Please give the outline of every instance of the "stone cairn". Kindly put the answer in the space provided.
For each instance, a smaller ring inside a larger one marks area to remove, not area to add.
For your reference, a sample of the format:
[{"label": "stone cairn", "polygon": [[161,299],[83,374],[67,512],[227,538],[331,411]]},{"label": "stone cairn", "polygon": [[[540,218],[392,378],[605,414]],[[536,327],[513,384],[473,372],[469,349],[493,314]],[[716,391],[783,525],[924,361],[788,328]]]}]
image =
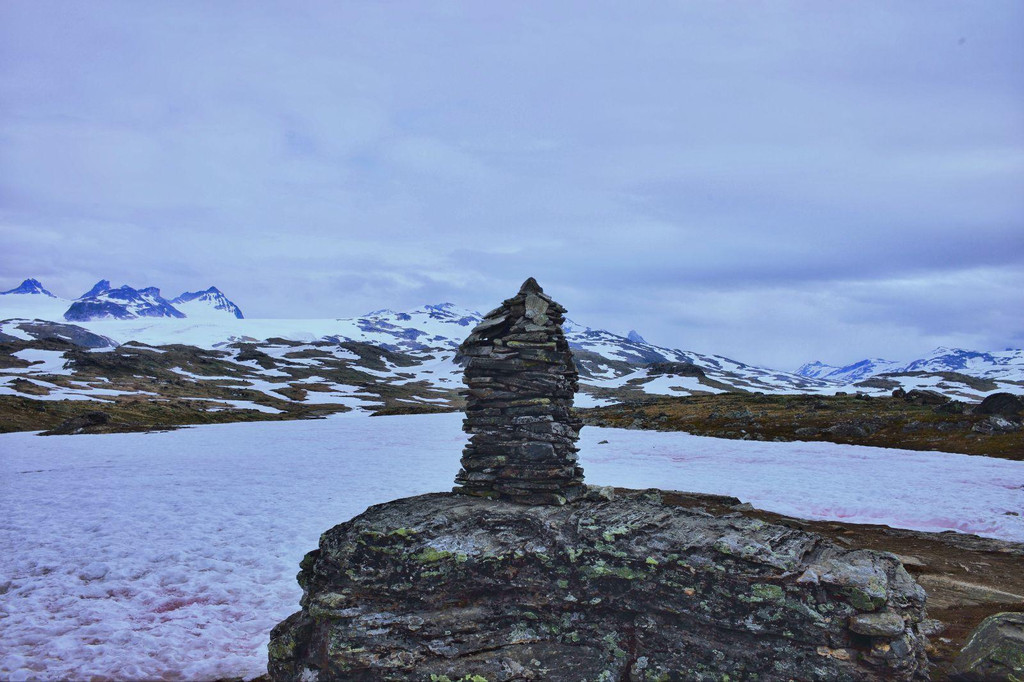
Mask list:
[{"label": "stone cairn", "polygon": [[563,504],[585,493],[582,468],[578,466],[575,443],[582,424],[572,413],[573,396],[578,386],[578,373],[561,327],[566,310],[547,296],[533,278],[528,278],[516,295],[485,316],[459,348],[466,361],[464,381],[468,386],[466,414],[463,429],[472,436],[461,457],[462,469],[456,478],[455,492],[502,499],[525,504]]}]

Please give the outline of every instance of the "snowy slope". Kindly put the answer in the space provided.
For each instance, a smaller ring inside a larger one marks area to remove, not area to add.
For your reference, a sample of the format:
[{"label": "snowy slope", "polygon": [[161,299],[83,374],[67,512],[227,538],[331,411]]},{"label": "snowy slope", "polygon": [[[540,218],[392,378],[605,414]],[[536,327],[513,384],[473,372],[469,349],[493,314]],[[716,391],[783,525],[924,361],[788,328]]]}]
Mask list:
[{"label": "snowy slope", "polygon": [[[364,342],[403,352],[414,352],[429,349],[455,350],[481,318],[480,314],[448,303],[424,306],[409,312],[378,310],[356,318],[328,320],[296,320],[232,319],[225,315],[220,319],[192,320],[145,319],[123,320],[92,320],[81,325],[96,333],[123,342],[133,340],[152,345],[179,343],[210,348],[241,340],[259,341],[274,337],[305,342],[320,340]],[[724,357],[671,349],[634,341],[607,331],[589,328],[570,321],[566,325],[567,339],[580,360],[584,382],[600,386],[624,377],[640,380],[646,378],[641,366],[651,363],[671,362],[698,365],[706,372],[708,380],[720,383],[719,387],[774,392],[835,391],[835,383],[744,364]]]},{"label": "snowy slope", "polygon": [[244,317],[238,306],[227,298],[216,286],[208,289],[200,292],[185,292],[170,302],[189,319],[219,319],[225,315],[240,319]]},{"label": "snowy slope", "polygon": [[[0,545],[19,550],[0,553],[0,571],[5,587],[0,597],[0,679],[185,679],[250,678],[265,672],[270,628],[297,609],[301,591],[294,576],[304,553],[316,547],[320,533],[375,504],[403,496],[450,489],[465,439],[459,414],[368,418],[337,416],[323,420],[207,426],[162,433],[37,438],[31,434],[0,434]],[[1024,541],[1024,517],[1006,514],[1021,509],[1024,463],[981,457],[816,443],[770,443],[702,438],[684,434],[585,427],[579,453],[589,484],[652,487],[732,495],[763,508],[800,517],[883,524],[929,531],[951,530]]]}]

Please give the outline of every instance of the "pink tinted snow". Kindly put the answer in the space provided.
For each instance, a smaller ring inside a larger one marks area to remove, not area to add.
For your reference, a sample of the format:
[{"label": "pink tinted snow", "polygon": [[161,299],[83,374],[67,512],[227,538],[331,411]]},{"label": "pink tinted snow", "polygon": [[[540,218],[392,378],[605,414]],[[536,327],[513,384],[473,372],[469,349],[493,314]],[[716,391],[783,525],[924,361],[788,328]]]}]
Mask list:
[{"label": "pink tinted snow", "polygon": [[[412,494],[450,489],[464,442],[460,414],[401,417],[338,416],[325,420],[207,426],[165,433],[43,437],[26,434],[0,435],[0,546],[14,549],[0,553],[0,679],[137,678],[192,679],[259,675],[264,669],[270,628],[298,608],[297,565],[303,554],[316,546],[320,532],[376,503]],[[1024,508],[1024,463],[930,452],[914,452],[817,443],[765,443],[589,427],[582,430],[581,455],[589,483],[643,488],[655,487],[733,495],[766,509],[797,516],[895,525],[924,530],[956,530],[1024,541],[1024,519],[1004,513]]]}]

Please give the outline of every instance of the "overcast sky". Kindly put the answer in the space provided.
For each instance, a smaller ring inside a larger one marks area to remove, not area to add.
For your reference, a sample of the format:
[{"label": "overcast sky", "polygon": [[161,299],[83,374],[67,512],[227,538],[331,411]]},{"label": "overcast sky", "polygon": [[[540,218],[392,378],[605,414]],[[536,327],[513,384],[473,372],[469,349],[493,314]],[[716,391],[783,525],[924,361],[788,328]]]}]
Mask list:
[{"label": "overcast sky", "polygon": [[581,323],[623,333],[634,327],[651,342],[788,369],[814,358],[840,364],[871,356],[910,360],[940,344],[990,350],[1024,343],[1024,2],[524,2],[11,2],[0,2],[0,290],[35,276],[57,295],[76,298],[98,279],[161,288],[166,296],[217,285],[251,317],[341,317],[444,300],[486,312],[531,275]]}]

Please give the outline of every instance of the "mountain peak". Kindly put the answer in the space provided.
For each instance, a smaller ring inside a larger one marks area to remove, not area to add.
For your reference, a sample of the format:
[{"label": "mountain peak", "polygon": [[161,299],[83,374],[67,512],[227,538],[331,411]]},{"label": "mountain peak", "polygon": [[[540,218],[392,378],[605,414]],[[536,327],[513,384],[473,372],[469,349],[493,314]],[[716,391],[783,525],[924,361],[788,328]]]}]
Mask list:
[{"label": "mountain peak", "polygon": [[635,330],[631,329],[627,335],[627,340],[637,343],[647,343],[645,339]]},{"label": "mountain peak", "polygon": [[33,278],[29,278],[24,280],[19,286],[14,289],[4,292],[0,292],[0,295],[15,294],[41,294],[53,298],[58,298],[44,288],[42,284],[37,280]]},{"label": "mountain peak", "polygon": [[101,280],[89,293],[73,303],[64,314],[64,319],[70,321],[89,321],[97,319],[134,319],[140,317],[163,317],[184,318],[185,316],[161,296],[158,287],[148,287],[138,290],[126,284],[118,288],[110,288],[107,280]]},{"label": "mountain peak", "polygon": [[180,308],[189,317],[206,317],[213,316],[219,318],[225,313],[232,315],[238,319],[245,319],[239,307],[231,301],[214,285],[203,291],[193,292],[184,292],[170,302]]},{"label": "mountain peak", "polygon": [[111,289],[111,284],[109,280],[101,279],[87,292],[80,297],[79,300],[91,297],[97,296]]}]

